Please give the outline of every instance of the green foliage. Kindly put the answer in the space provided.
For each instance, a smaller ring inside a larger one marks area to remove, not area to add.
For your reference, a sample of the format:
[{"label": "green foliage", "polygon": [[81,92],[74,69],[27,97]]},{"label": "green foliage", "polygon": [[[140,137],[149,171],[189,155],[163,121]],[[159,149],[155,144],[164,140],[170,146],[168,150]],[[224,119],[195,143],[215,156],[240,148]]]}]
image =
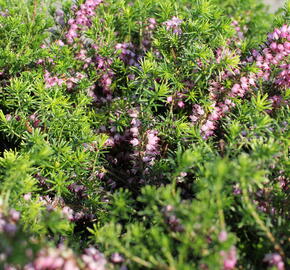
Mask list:
[{"label": "green foliage", "polygon": [[[230,98],[235,105],[220,121],[213,137],[207,138],[201,133],[201,127],[213,111],[213,99],[210,95],[212,83],[216,80],[220,83],[219,91],[225,95],[239,80],[238,76],[224,76],[225,72],[240,72],[241,76],[259,72],[257,65],[247,60],[254,48],[258,50],[274,27],[289,24],[289,0],[276,16],[268,14],[261,1],[249,0],[186,0],[172,1],[134,0],[107,0],[96,8],[87,27],[79,28],[76,37],[71,44],[66,37],[70,28],[69,19],[75,18],[74,2],[78,7],[86,1],[56,1],[0,0],[0,24],[0,221],[8,218],[9,209],[14,209],[21,213],[17,233],[10,235],[0,226],[0,267],[14,264],[21,270],[28,260],[33,261],[38,251],[61,243],[80,253],[82,249],[95,245],[106,256],[108,269],[159,269],[167,270],[225,269],[225,255],[232,250],[235,254],[235,269],[266,269],[265,254],[280,253],[285,269],[289,266],[289,182],[289,88],[276,86],[275,79],[281,69],[277,66],[268,82],[259,78],[244,96]],[[191,119],[195,104],[200,104],[204,111],[198,124]],[[123,43],[135,62],[131,65],[122,58],[123,49],[116,48]],[[181,20],[177,32],[166,24],[175,17]],[[111,257],[118,252],[124,260],[116,263]],[[8,255],[4,263],[1,254],[3,248]],[[281,102],[276,106],[272,98],[277,96]],[[132,129],[138,127],[138,136],[134,137]],[[243,31],[243,38],[239,40],[236,34]],[[156,20],[150,30],[150,18]],[[289,56],[285,55],[285,63],[289,63]],[[32,255],[25,255],[27,250],[32,250]],[[151,151],[152,145],[159,148]],[[131,141],[137,139],[136,145]]]}]

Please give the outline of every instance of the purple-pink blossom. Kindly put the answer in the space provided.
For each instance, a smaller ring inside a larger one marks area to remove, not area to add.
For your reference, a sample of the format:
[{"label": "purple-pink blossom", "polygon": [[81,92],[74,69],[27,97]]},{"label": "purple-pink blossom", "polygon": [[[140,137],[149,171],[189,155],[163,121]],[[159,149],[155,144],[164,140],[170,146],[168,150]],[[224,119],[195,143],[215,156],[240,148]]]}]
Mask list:
[{"label": "purple-pink blossom", "polygon": [[181,34],[182,32],[181,28],[180,27],[180,26],[182,23],[184,21],[175,16],[174,15],[171,19],[163,23],[166,26],[166,30],[172,30],[173,33],[177,34]]},{"label": "purple-pink blossom", "polygon": [[223,269],[226,270],[231,270],[235,268],[237,261],[237,256],[236,249],[233,245],[228,251],[221,251],[220,253],[222,258],[223,264]]},{"label": "purple-pink blossom", "polygon": [[285,268],[284,262],[283,261],[281,255],[280,255],[277,253],[268,253],[270,254],[266,254],[263,260],[263,261],[267,263],[271,266],[273,266],[277,268],[277,270],[284,270]]}]

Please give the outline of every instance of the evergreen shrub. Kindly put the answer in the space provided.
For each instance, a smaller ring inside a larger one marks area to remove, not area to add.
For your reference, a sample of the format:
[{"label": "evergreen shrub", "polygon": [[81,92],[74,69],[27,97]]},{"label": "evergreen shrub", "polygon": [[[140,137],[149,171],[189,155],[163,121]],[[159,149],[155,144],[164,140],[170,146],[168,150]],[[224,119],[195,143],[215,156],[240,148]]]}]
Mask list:
[{"label": "evergreen shrub", "polygon": [[162,270],[269,269],[287,270],[290,264],[289,152],[290,40],[290,3],[286,0],[284,8],[271,15],[259,0],[62,0],[0,0],[0,269],[53,270],[158,269]]}]

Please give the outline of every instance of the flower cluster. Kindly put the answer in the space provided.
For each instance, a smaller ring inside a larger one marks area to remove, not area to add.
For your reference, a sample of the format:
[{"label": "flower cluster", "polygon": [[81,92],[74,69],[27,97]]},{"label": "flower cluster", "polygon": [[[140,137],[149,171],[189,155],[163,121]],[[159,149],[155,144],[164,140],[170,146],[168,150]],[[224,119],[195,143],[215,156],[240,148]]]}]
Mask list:
[{"label": "flower cluster", "polygon": [[180,26],[182,23],[184,21],[175,16],[174,15],[171,19],[163,23],[166,27],[166,30],[171,30],[174,34],[178,34],[178,35],[182,34],[182,31]]},{"label": "flower cluster", "polygon": [[[87,42],[87,39],[81,35],[83,31],[85,31],[91,27],[92,23],[91,19],[95,14],[95,10],[104,0],[87,0],[77,8],[76,4],[72,6],[72,10],[75,14],[75,18],[69,19],[67,23],[69,28],[68,32],[65,34],[68,46],[71,46],[72,50],[75,54],[74,58],[82,65],[81,71],[87,74],[85,75],[82,73],[78,72],[66,78],[60,78],[56,76],[51,76],[49,72],[46,70],[44,77],[47,88],[57,85],[61,86],[61,85],[65,84],[68,90],[72,90],[80,80],[87,76],[89,67],[96,68],[99,78],[96,84],[92,84],[87,90],[88,96],[92,98],[95,103],[102,104],[112,100],[111,87],[114,74],[111,68],[112,62],[112,58],[104,57],[98,54],[98,45],[92,41]],[[61,47],[65,45],[61,39],[57,39],[54,43]],[[63,11],[58,9],[57,19],[58,18],[63,16]],[[123,59],[125,59],[129,50],[127,47],[127,50],[123,52]],[[42,58],[36,63],[40,64],[44,64],[45,62]],[[132,64],[133,59],[128,60],[128,64]],[[129,53],[132,57],[133,52]],[[53,64],[53,58],[51,63]],[[101,91],[98,91],[100,87]],[[74,69],[72,72],[75,73]]]},{"label": "flower cluster", "polygon": [[31,257],[33,256],[33,252],[30,246],[30,240],[21,230],[20,218],[21,216],[20,212],[19,212],[14,209],[7,209],[3,203],[2,198],[0,198],[0,265],[1,269],[5,269],[12,270],[17,269],[7,263],[13,256],[15,251],[17,251],[19,247],[19,243],[21,243],[21,246],[25,252],[24,256]]},{"label": "flower cluster", "polygon": [[[230,44],[232,43],[236,46],[240,46],[245,37],[245,33],[246,33],[248,29],[247,26],[243,26],[242,28],[237,20],[233,20],[232,24],[231,24],[234,28],[236,32],[236,35],[230,39],[229,39],[228,43]],[[241,51],[239,50],[238,50],[239,52]]]},{"label": "flower cluster", "polygon": [[99,79],[98,83],[102,90],[102,94],[106,97],[100,97],[100,102],[104,102],[109,101],[112,99],[111,87],[112,83],[112,78],[114,77],[114,73],[112,69],[111,68],[112,63],[112,59],[106,58],[100,56],[96,56],[95,60],[96,66],[100,75],[100,79]]},{"label": "flower cluster", "polygon": [[129,116],[132,117],[131,124],[130,133],[131,131],[132,139],[130,140],[130,144],[134,147],[138,146],[140,143],[139,139],[138,138],[140,134],[140,132],[139,130],[141,126],[141,122],[138,118],[138,115],[139,113],[137,109],[131,109],[129,112]]},{"label": "flower cluster", "polygon": [[1,10],[0,11],[0,16],[5,17],[9,16],[9,12],[7,8],[5,11]]},{"label": "flower cluster", "polygon": [[274,179],[279,183],[279,187],[280,186],[282,190],[286,191],[288,190],[290,185],[289,184],[289,179],[284,175],[283,174],[281,171],[280,174]]},{"label": "flower cluster", "polygon": [[45,72],[44,76],[45,82],[45,87],[48,88],[52,87],[57,85],[60,86],[63,84],[64,84],[64,80],[60,78],[59,78],[56,76],[51,76],[50,72],[46,71]]},{"label": "flower cluster", "polygon": [[267,263],[271,266],[277,267],[275,268],[278,270],[284,270],[285,268],[285,266],[281,256],[279,254],[275,253],[269,253],[271,254],[266,254],[266,255],[263,261]]},{"label": "flower cluster", "polygon": [[119,52],[120,52],[119,57],[126,65],[133,66],[138,66],[138,64],[134,47],[132,43],[118,43],[115,47],[116,51]]},{"label": "flower cluster", "polygon": [[225,242],[228,238],[228,236],[227,232],[223,230],[223,232],[222,230],[218,236],[218,240],[221,242]]},{"label": "flower cluster", "polygon": [[[95,218],[95,215],[91,213],[86,209],[85,208],[79,211],[76,211],[66,205],[63,199],[52,199],[48,195],[44,196],[40,196],[39,201],[46,207],[47,211],[55,211],[62,208],[61,213],[62,213],[64,217],[70,221],[77,223],[85,223],[89,222]],[[67,188],[72,192],[78,197],[82,198],[87,195],[85,195],[85,187],[81,185],[71,185]]]},{"label": "flower cluster", "polygon": [[174,213],[174,207],[171,205],[166,205],[162,210],[163,213],[165,218],[166,223],[169,227],[171,231],[176,232],[183,232],[184,230],[184,228],[182,224],[181,225],[181,221]]},{"label": "flower cluster", "polygon": [[120,264],[124,262],[125,260],[125,259],[120,253],[116,252],[112,254],[110,258],[110,261],[115,264]]},{"label": "flower cluster", "polygon": [[62,26],[66,25],[65,24],[64,15],[64,11],[62,9],[58,8],[57,8],[55,12],[54,16],[56,23]]},{"label": "flower cluster", "polygon": [[228,251],[221,251],[220,253],[222,257],[223,261],[223,269],[226,270],[230,270],[235,269],[235,266],[237,262],[237,258],[236,249],[233,245]]},{"label": "flower cluster", "polygon": [[[282,70],[277,76],[275,83],[280,87],[285,87],[285,89],[290,87],[290,64],[285,64],[287,63],[280,65],[280,69]],[[290,47],[290,41],[289,43],[288,41],[289,45],[288,47]]]},{"label": "flower cluster", "polygon": [[146,136],[147,142],[142,160],[146,163],[153,165],[156,158],[160,153],[159,148],[159,142],[160,140],[158,136],[158,131],[154,130],[149,130],[146,132]]},{"label": "flower cluster", "polygon": [[212,82],[209,90],[211,99],[214,101],[212,105],[212,110],[207,117],[207,118],[201,127],[201,132],[205,139],[213,135],[218,126],[218,121],[222,119],[235,105],[232,99],[237,97],[242,98],[253,88],[257,86],[256,83],[260,78],[265,81],[269,81],[272,73],[277,68],[282,68],[282,72],[276,77],[278,78],[273,81],[280,86],[287,87],[289,80],[289,65],[283,62],[290,52],[289,49],[290,29],[287,25],[283,25],[280,29],[275,29],[275,31],[268,36],[268,41],[261,51],[254,50],[251,57],[250,57],[242,64],[253,63],[258,67],[258,72],[254,73],[252,72],[243,74],[239,69],[235,69],[234,72],[230,72],[226,71],[223,75],[223,79],[231,79],[234,83],[230,90],[226,89],[219,81]]},{"label": "flower cluster", "polygon": [[204,109],[202,108],[203,107],[197,104],[195,104],[194,106],[193,104],[192,115],[191,114],[190,118],[192,122],[192,123],[196,123],[205,113]]},{"label": "flower cluster", "polygon": [[17,222],[19,221],[20,217],[20,213],[17,211],[13,209],[11,209],[8,213],[7,215],[2,212],[0,212],[0,233],[5,233],[12,236],[16,233],[17,229]]},{"label": "flower cluster", "polygon": [[142,42],[144,52],[145,51],[149,50],[151,46],[153,34],[153,32],[156,28],[157,27],[157,23],[155,18],[149,18],[148,20],[148,24],[145,28],[143,37]]},{"label": "flower cluster", "polygon": [[75,55],[75,59],[76,59],[84,63],[83,68],[84,70],[88,68],[88,67],[92,62],[92,58],[87,55],[87,50],[83,48],[81,48],[79,52]]},{"label": "flower cluster", "polygon": [[[269,81],[272,73],[275,67],[279,68],[280,67],[283,69],[287,69],[288,65],[284,65],[283,61],[290,53],[290,26],[284,25],[279,29],[275,29],[274,32],[268,35],[268,39],[261,52],[254,50],[251,57],[249,58],[249,62],[255,61],[256,64],[260,71],[257,73],[258,78],[262,78],[265,81]],[[283,76],[287,75],[287,72],[282,75]],[[278,79],[278,83],[280,82]]]},{"label": "flower cluster", "polygon": [[[43,196],[39,196],[38,200],[41,205],[45,207],[48,212],[57,211],[61,213],[63,217],[70,221],[77,223],[85,223],[89,222],[95,218],[95,215],[91,213],[88,209],[83,209],[78,211],[74,210],[65,204],[64,200],[61,198],[52,198],[48,195]],[[74,184],[69,185],[68,190],[72,192],[78,199],[83,199],[87,196],[85,192],[86,190],[85,186]],[[24,200],[29,201],[33,198],[31,192],[23,195]],[[37,178],[43,180],[42,187],[49,188],[45,182],[45,179],[38,174]]]},{"label": "flower cluster", "polygon": [[[106,133],[109,137],[106,142],[106,146],[110,148],[110,152],[107,156],[107,159],[113,167],[118,168],[120,175],[126,175],[129,183],[143,183],[144,181],[143,177],[149,173],[149,168],[152,167],[155,161],[160,154],[160,144],[159,146],[160,139],[156,130],[149,129],[145,131],[143,129],[141,120],[139,118],[139,108],[133,108],[128,111],[128,113],[131,119],[130,126],[121,133],[117,132],[116,128],[113,124],[110,128],[103,127],[98,131],[101,133]],[[112,188],[116,187],[117,183],[110,178],[109,177],[107,184]],[[128,147],[129,144],[132,147]]]},{"label": "flower cluster", "polygon": [[141,159],[144,163],[149,165],[151,166],[153,165],[156,158],[160,153],[159,148],[159,142],[160,140],[158,136],[157,137],[158,133],[156,130],[147,130],[145,133],[146,138],[144,138],[146,142],[145,147],[145,149],[143,149],[140,139],[139,140],[140,134],[141,122],[138,118],[138,111],[134,110],[132,110],[130,114],[132,118],[130,131],[132,136],[132,140],[131,138],[130,143],[134,148],[134,152],[131,156],[133,159],[134,168],[133,169],[134,172],[137,172],[139,170],[137,168],[139,163],[138,159],[142,158]]},{"label": "flower cluster", "polygon": [[176,107],[183,108],[185,105],[184,101],[185,95],[185,93],[178,92],[178,93],[175,94],[175,95],[167,97],[167,102],[168,104],[172,104],[174,106],[178,106]]},{"label": "flower cluster", "polygon": [[[190,269],[194,266],[206,270],[217,268],[229,270],[243,267],[257,269],[269,267],[284,270],[288,267],[286,253],[289,247],[286,231],[287,217],[286,196],[290,186],[287,176],[287,141],[283,136],[289,129],[285,116],[287,112],[289,80],[289,41],[290,27],[282,24],[283,18],[282,11],[275,23],[280,25],[259,48],[252,50],[252,46],[269,31],[272,18],[258,1],[208,0],[197,7],[195,1],[150,1],[67,0],[63,1],[46,1],[47,8],[39,7],[39,1],[25,1],[25,8],[4,2],[0,9],[0,43],[1,47],[0,74],[0,193],[13,210],[2,210],[0,197],[0,269],[46,270],[167,269]],[[252,243],[260,243],[251,255]],[[278,253],[267,254],[270,247]],[[290,11],[286,6],[285,22]],[[228,8],[230,4],[235,4],[235,9]]]},{"label": "flower cluster", "polygon": [[68,90],[72,90],[76,85],[79,82],[84,78],[87,76],[79,72],[77,72],[74,76],[66,78],[60,78],[57,76],[51,76],[51,73],[46,70],[44,75],[45,85],[46,88],[50,88],[54,86],[59,86],[66,85],[66,86]]},{"label": "flower cluster", "polygon": [[84,253],[78,258],[71,249],[69,249],[62,245],[60,245],[56,248],[46,248],[41,250],[38,254],[36,258],[29,264],[25,265],[24,270],[57,270],[55,269],[64,270],[106,270],[105,266],[107,262],[103,254],[99,252],[96,248],[92,247],[85,249]]},{"label": "flower cluster", "polygon": [[95,10],[98,5],[99,5],[104,1],[100,0],[86,0],[84,4],[81,4],[79,9],[77,10],[77,6],[73,6],[73,10],[75,11],[76,16],[74,19],[70,19],[67,23],[71,26],[70,27],[66,35],[67,43],[72,44],[75,39],[79,37],[79,32],[84,29],[91,26],[91,16],[92,18],[95,14]]},{"label": "flower cluster", "polygon": [[89,247],[91,248],[85,249],[84,255],[81,255],[81,258],[84,263],[85,267],[82,269],[89,270],[93,270],[97,269],[100,270],[104,270],[106,269],[105,266],[107,262],[107,261],[104,256],[100,251],[93,247]]},{"label": "flower cluster", "polygon": [[28,264],[23,268],[26,270],[48,270],[61,269],[66,270],[70,269],[75,270],[79,270],[76,259],[73,252],[63,246],[59,246],[58,248],[47,248],[40,251],[36,258],[32,263]]}]

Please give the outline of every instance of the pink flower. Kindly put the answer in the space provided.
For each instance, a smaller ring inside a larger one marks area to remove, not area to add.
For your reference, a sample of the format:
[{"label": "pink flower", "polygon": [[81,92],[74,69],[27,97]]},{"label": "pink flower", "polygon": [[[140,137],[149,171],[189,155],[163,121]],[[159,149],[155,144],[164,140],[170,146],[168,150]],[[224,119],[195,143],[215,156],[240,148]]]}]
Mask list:
[{"label": "pink flower", "polygon": [[58,39],[55,43],[60,46],[64,46],[64,45],[63,41],[59,40]]},{"label": "pink flower", "polygon": [[180,26],[180,25],[183,21],[177,17],[175,16],[173,16],[172,19],[165,22],[162,24],[166,25],[166,29],[169,30],[173,30],[173,33],[177,34],[181,34],[182,32]]},{"label": "pink flower", "polygon": [[236,94],[240,92],[241,86],[239,84],[235,84],[232,88],[232,93]]},{"label": "pink flower", "polygon": [[132,138],[134,139],[130,140],[130,143],[134,146],[140,145],[138,144],[140,143],[139,140],[136,138]]},{"label": "pink flower", "polygon": [[215,128],[215,125],[213,121],[209,120],[207,120],[205,124],[202,126],[201,130],[205,132]]},{"label": "pink flower", "polygon": [[157,24],[156,20],[154,19],[156,18],[150,18],[148,19],[149,25],[149,29],[153,30],[153,28],[154,30]]},{"label": "pink flower", "polygon": [[179,106],[177,107],[183,108],[185,105],[183,101],[178,101],[177,105]]},{"label": "pink flower", "polygon": [[24,196],[24,200],[28,201],[31,200],[31,196],[32,198],[31,193],[26,193],[28,194],[24,194],[23,198]]},{"label": "pink flower", "polygon": [[228,236],[226,231],[221,231],[218,237],[219,241],[221,242],[225,242],[227,240]]},{"label": "pink flower", "polygon": [[130,127],[130,132],[131,132],[133,137],[137,137],[139,134],[139,129],[136,127],[132,127],[131,129]]},{"label": "pink flower", "polygon": [[139,119],[133,118],[131,122],[131,125],[135,127],[140,127],[141,125],[141,121]]},{"label": "pink flower", "polygon": [[132,109],[128,110],[128,112],[129,116],[133,118],[137,118],[139,113],[139,111],[138,110],[134,108],[135,109]]},{"label": "pink flower", "polygon": [[167,102],[170,103],[173,101],[173,97],[172,96],[168,96],[170,97],[167,97]]},{"label": "pink flower", "polygon": [[234,269],[237,262],[237,258],[236,249],[233,245],[229,251],[221,251],[220,253],[222,257],[223,261],[224,270],[230,270]]},{"label": "pink flower", "polygon": [[284,264],[284,263],[281,256],[277,253],[269,253],[271,254],[266,254],[263,260],[263,261],[267,263],[271,266],[276,266],[278,270],[283,270],[285,269]]},{"label": "pink flower", "polygon": [[70,207],[66,206],[64,208],[63,206],[62,212],[67,219],[69,220],[73,220],[73,214],[74,212]]},{"label": "pink flower", "polygon": [[111,147],[115,145],[114,139],[111,137],[107,139],[105,143],[105,146],[107,146]]}]

